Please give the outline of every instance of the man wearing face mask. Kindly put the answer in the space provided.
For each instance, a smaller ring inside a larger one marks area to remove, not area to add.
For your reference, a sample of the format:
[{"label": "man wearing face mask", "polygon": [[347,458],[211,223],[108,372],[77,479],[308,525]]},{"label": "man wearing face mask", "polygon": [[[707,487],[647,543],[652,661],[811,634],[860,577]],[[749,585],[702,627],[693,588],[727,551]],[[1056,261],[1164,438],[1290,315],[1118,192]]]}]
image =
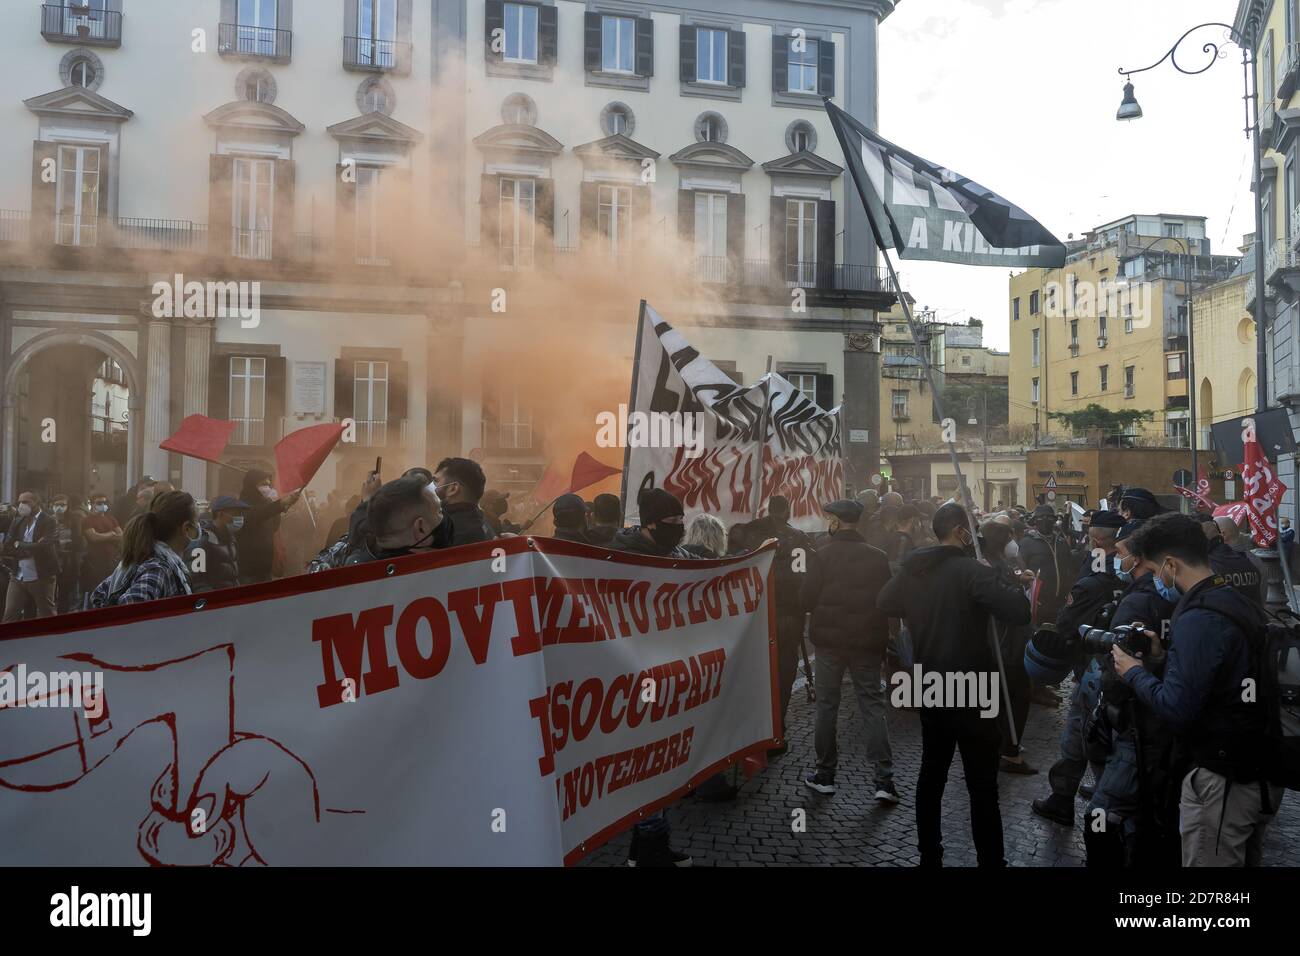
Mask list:
[{"label": "man wearing face mask", "polygon": [[25,617],[46,617],[56,614],[55,592],[59,569],[57,554],[57,519],[42,510],[39,496],[29,490],[19,496],[17,517],[11,525],[0,553],[10,573],[10,579],[6,593],[3,623],[10,623]]},{"label": "man wearing face mask", "polygon": [[479,505],[486,486],[486,479],[482,467],[474,460],[462,458],[445,458],[434,469],[434,478],[446,517],[452,523],[454,544],[459,545],[495,539],[496,534]]},{"label": "man wearing face mask", "polygon": [[1031,807],[1035,813],[1065,826],[1074,826],[1074,799],[1088,765],[1093,764],[1095,774],[1100,775],[1104,753],[1089,751],[1085,734],[1087,723],[1096,706],[1100,689],[1101,674],[1099,664],[1081,655],[1079,626],[1096,626],[1100,612],[1124,589],[1115,574],[1114,559],[1117,533],[1126,522],[1118,513],[1100,510],[1094,516],[1088,528],[1089,551],[1082,574],[1074,584],[1057,616],[1054,630],[1037,631],[1026,652],[1027,658],[1037,655],[1050,660],[1070,660],[1076,682],[1060,743],[1061,755],[1049,771],[1050,796],[1033,800]]},{"label": "man wearing face mask", "polygon": [[57,550],[60,566],[56,598],[57,612],[63,614],[76,610],[80,603],[80,567],[85,548],[82,526],[85,517],[84,504],[78,505],[65,494],[57,494],[51,500],[50,510],[58,523],[58,545]]},{"label": "man wearing face mask", "polygon": [[192,591],[209,591],[238,586],[240,582],[237,535],[243,528],[250,505],[232,496],[222,494],[210,503],[211,519],[200,520],[200,534],[187,548],[184,558],[189,569]]},{"label": "man wearing face mask", "polygon": [[237,536],[239,546],[241,583],[249,584],[272,580],[276,551],[276,536],[279,530],[283,514],[298,501],[300,493],[294,492],[282,498],[278,495],[270,473],[255,469],[246,472],[239,496],[249,507],[244,524]]},{"label": "man wearing face mask", "polygon": [[1171,725],[1188,760],[1176,772],[1184,771],[1178,812],[1183,866],[1252,866],[1260,864],[1265,834],[1278,809],[1283,790],[1265,780],[1269,741],[1266,707],[1254,696],[1242,692],[1261,678],[1256,647],[1268,622],[1263,611],[1214,573],[1210,565],[1208,543],[1196,520],[1184,515],[1168,514],[1153,518],[1134,536],[1133,547],[1166,588],[1176,588],[1180,598],[1170,621],[1170,639],[1162,678],[1143,664],[1166,654],[1158,633],[1149,632],[1150,649],[1141,661],[1116,646],[1111,651],[1116,671],[1143,705]]},{"label": "man wearing face mask", "polygon": [[[1088,866],[1102,868],[1138,868],[1178,866],[1177,812],[1169,812],[1168,760],[1173,739],[1169,726],[1138,703],[1131,689],[1119,678],[1109,657],[1100,658],[1101,690],[1093,734],[1108,745],[1103,767],[1085,811],[1083,832]],[[1139,623],[1159,633],[1172,614],[1177,599],[1132,549],[1132,539],[1143,523],[1135,519],[1126,523],[1119,533],[1113,558],[1116,576],[1128,588],[1113,614],[1110,629]]]},{"label": "man wearing face mask", "polygon": [[85,556],[83,561],[81,583],[83,592],[88,594],[115,569],[121,558],[123,531],[116,518],[111,514],[108,495],[97,493],[91,496],[91,511],[82,523],[82,532],[86,542]]},{"label": "man wearing face mask", "polygon": [[1040,505],[1033,511],[1032,528],[1019,543],[1019,555],[1026,568],[1038,573],[1041,582],[1037,607],[1035,611],[1035,623],[1039,625],[1055,621],[1069,594],[1078,572],[1078,565],[1068,540],[1057,529],[1056,513],[1050,505]]},{"label": "man wearing face mask", "polygon": [[424,481],[423,475],[409,475],[384,484],[372,495],[367,506],[366,522],[369,532],[367,544],[353,553],[347,560],[348,564],[386,560],[429,551],[442,547],[439,529],[449,523],[438,494],[431,483]]}]

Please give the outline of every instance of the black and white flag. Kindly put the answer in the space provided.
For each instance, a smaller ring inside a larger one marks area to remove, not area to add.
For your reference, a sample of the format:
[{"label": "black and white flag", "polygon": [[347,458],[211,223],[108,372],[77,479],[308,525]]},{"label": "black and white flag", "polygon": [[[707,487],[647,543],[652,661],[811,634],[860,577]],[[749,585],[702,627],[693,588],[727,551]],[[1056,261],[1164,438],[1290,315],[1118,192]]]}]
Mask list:
[{"label": "black and white flag", "polygon": [[953,262],[962,264],[1013,267],[1060,267],[1065,263],[1066,247],[1023,210],[979,184],[895,146],[826,100],[825,106],[872,224],[878,246],[895,249],[900,258]]}]

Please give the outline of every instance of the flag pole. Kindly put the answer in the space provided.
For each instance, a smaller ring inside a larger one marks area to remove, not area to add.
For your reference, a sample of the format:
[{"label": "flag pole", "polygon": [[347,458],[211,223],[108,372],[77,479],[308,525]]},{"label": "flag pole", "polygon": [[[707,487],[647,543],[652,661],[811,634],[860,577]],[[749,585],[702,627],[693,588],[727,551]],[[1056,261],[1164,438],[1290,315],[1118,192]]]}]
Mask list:
[{"label": "flag pole", "polygon": [[762,500],[763,466],[763,455],[766,445],[766,432],[769,419],[771,384],[770,376],[773,368],[773,356],[767,355],[767,373],[764,378],[763,406],[761,411],[755,456],[755,463],[752,471],[752,475],[755,491],[755,498],[750,520],[757,520],[761,509]]},{"label": "flag pole", "polygon": [[[644,327],[646,315],[647,301],[642,299],[639,306],[637,329],[635,338],[633,362],[628,409],[629,417],[636,409]],[[631,445],[628,434],[620,436],[624,445],[624,464],[620,490],[620,494],[624,523],[625,525],[628,508],[628,484],[631,461]]]}]

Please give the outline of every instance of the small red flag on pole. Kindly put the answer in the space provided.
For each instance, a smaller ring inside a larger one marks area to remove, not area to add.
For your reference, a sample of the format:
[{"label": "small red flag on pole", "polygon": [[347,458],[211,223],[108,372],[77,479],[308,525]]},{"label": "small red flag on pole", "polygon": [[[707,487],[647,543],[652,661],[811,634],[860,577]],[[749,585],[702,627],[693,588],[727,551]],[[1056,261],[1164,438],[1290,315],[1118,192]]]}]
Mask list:
[{"label": "small red flag on pole", "polygon": [[598,461],[585,452],[580,452],[574,464],[568,489],[570,493],[579,491],[599,482],[604,479],[621,473],[621,469],[608,466]]},{"label": "small red flag on pole", "polygon": [[341,438],[343,431],[342,424],[323,424],[297,430],[284,437],[274,448],[276,464],[276,489],[282,494],[303,488],[309,483]]},{"label": "small red flag on pole", "polygon": [[178,432],[158,444],[161,449],[220,464],[219,460],[237,426],[236,422],[210,418],[199,414],[184,417]]}]

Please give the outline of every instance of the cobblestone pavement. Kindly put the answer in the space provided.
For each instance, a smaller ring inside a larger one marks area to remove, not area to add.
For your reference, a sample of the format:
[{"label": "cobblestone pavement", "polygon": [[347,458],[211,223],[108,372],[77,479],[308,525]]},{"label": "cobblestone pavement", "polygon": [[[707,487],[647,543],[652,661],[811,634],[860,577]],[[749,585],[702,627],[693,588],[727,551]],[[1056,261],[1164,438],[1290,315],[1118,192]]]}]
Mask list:
[{"label": "cobblestone pavement", "polygon": [[[790,704],[790,750],[744,784],[734,804],[708,804],[691,797],[669,809],[674,848],[692,855],[696,866],[812,865],[855,866],[915,866],[918,861],[915,833],[914,797],[921,750],[919,718],[912,712],[890,709],[889,726],[900,803],[891,807],[874,801],[873,776],[866,757],[865,736],[851,687],[846,679],[838,720],[840,757],[834,796],[819,796],[803,784],[804,773],[813,767],[813,712],[800,677]],[[1032,814],[1029,801],[1048,792],[1046,772],[1059,753],[1058,741],[1067,706],[1064,700],[1056,710],[1033,705],[1025,734],[1025,758],[1041,772],[1032,776],[1000,774],[1000,791],[1007,860],[1014,866],[1082,866],[1085,859],[1081,830],[1061,827]],[[969,830],[969,806],[959,755],[955,755],[944,798],[945,865],[974,867],[976,860]],[[1267,838],[1264,865],[1300,866],[1300,798],[1289,792]],[[622,865],[631,839],[626,832],[590,855],[581,865]],[[806,810],[806,833],[792,832],[793,810]]]}]

